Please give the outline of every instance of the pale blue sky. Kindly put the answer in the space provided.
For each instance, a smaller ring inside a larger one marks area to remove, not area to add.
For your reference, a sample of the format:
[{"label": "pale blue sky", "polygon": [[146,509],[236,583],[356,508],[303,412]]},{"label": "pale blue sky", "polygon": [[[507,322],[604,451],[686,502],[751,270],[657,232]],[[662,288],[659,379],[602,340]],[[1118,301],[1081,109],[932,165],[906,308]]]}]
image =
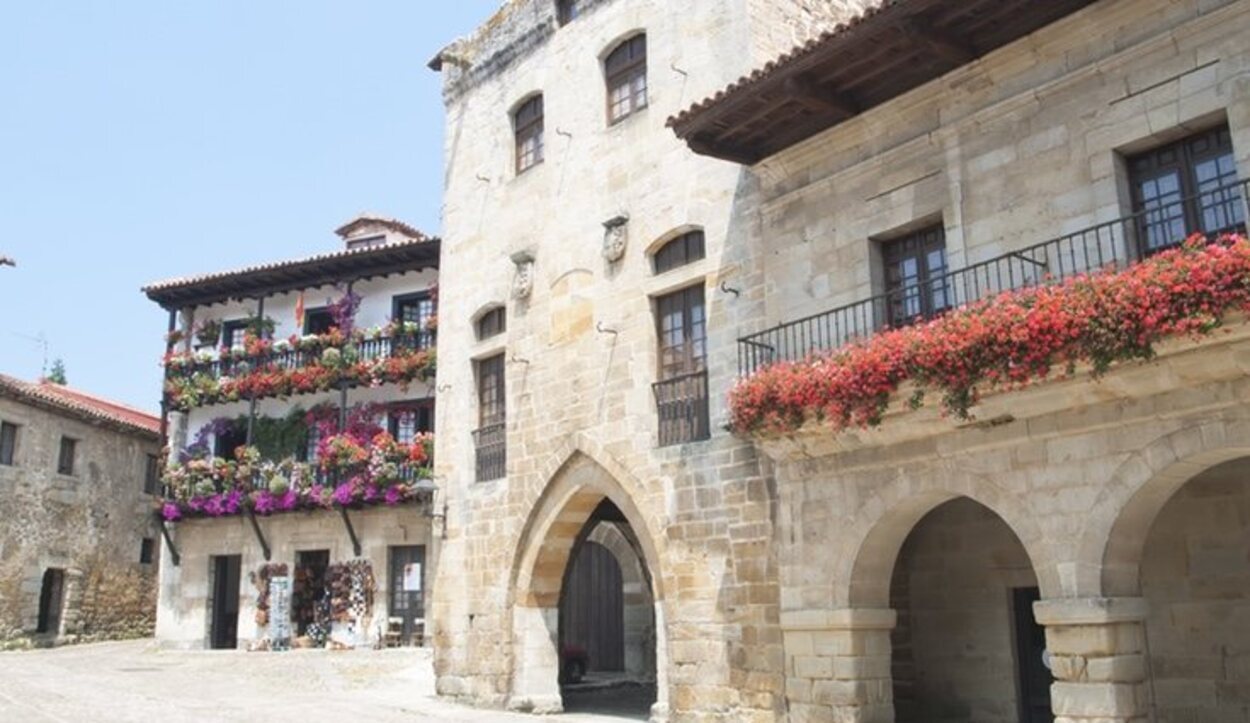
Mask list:
[{"label": "pale blue sky", "polygon": [[205,0],[196,3],[159,0],[0,2],[0,254],[15,257],[18,268],[0,267],[0,372],[31,379],[39,377],[44,354],[33,337],[47,336],[49,359],[63,357],[71,385],[156,411],[166,314],[138,292],[147,281],[317,253],[337,247],[332,230],[361,210],[378,211],[437,233],[441,190],[442,106],[438,76],[425,65],[441,47],[488,17],[500,0],[465,0],[442,4],[424,0]]}]

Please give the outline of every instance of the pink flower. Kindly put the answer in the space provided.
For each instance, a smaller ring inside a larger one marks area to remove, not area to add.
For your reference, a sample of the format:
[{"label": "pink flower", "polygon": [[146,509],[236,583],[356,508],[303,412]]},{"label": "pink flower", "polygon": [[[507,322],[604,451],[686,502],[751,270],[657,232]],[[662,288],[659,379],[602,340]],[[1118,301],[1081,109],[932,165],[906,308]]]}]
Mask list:
[{"label": "pink flower", "polygon": [[182,513],[180,508],[175,502],[165,502],[162,507],[162,516],[167,521],[176,521],[182,518]]}]

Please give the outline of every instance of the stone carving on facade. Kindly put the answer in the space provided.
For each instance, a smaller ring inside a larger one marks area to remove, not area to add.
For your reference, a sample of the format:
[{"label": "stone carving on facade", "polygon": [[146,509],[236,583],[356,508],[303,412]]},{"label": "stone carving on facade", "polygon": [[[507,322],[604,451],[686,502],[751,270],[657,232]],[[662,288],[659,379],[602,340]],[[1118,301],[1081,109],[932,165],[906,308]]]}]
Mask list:
[{"label": "stone carving on facade", "polygon": [[522,251],[513,254],[511,258],[516,268],[512,286],[512,298],[519,300],[527,299],[531,295],[534,284],[534,255],[528,251]]},{"label": "stone carving on facade", "polygon": [[615,263],[623,258],[627,247],[627,227],[629,216],[620,214],[602,223],[605,230],[604,243],[602,253],[604,258],[610,263]]}]

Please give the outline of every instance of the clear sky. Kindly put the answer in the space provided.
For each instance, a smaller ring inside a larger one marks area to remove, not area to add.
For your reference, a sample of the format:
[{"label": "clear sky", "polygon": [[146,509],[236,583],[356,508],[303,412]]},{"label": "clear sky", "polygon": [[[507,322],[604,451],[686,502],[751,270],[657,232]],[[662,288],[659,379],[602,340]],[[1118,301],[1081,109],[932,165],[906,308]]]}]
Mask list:
[{"label": "clear sky", "polygon": [[297,0],[215,0],[189,3],[164,0],[26,1],[0,2],[0,255],[16,258],[18,268],[0,267],[0,372],[33,380],[40,375],[44,357],[40,337],[47,339],[48,359],[63,358],[71,385],[155,411],[160,403],[160,358],[168,316],[138,291],[146,282],[333,250],[340,242],[332,230],[362,210],[376,211],[437,233],[440,223],[442,112],[439,77],[425,66],[440,48],[487,18],[500,0]]}]

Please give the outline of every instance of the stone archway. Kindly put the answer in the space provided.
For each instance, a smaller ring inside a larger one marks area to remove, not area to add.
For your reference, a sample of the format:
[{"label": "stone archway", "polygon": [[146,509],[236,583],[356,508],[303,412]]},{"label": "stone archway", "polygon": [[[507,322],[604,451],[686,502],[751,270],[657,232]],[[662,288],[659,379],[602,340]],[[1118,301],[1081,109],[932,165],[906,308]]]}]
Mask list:
[{"label": "stone archway", "polygon": [[[524,527],[512,571],[510,588],[512,612],[513,671],[508,705],[511,709],[547,714],[564,710],[560,685],[559,610],[561,594],[571,557],[579,541],[594,532],[596,525],[588,526],[596,510],[607,501],[619,512],[623,524],[630,532],[628,545],[635,554],[636,579],[646,580],[653,603],[656,699],[651,711],[654,718],[663,718],[667,711],[662,577],[654,573],[659,569],[653,527],[633,501],[640,490],[636,482],[626,477],[624,481],[586,453],[577,450],[558,466]],[[610,540],[610,533],[600,533]]]}]

